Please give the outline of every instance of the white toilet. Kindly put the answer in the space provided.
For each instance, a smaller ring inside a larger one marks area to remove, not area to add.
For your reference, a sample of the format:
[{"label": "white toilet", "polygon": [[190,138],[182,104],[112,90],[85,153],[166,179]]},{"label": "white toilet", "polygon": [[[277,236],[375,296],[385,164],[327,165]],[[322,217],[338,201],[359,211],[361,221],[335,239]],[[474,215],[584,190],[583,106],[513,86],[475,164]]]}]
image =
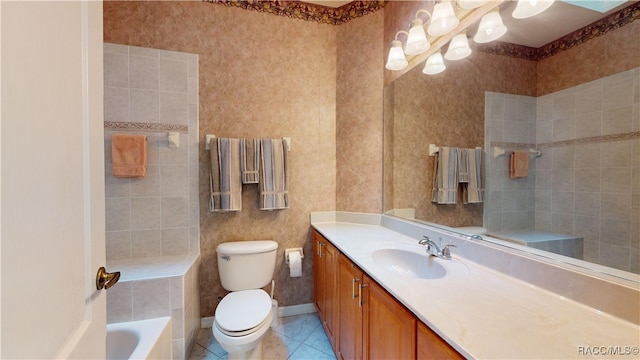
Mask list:
[{"label": "white toilet", "polygon": [[262,359],[262,339],[272,322],[272,299],[262,288],[271,282],[275,268],[277,245],[275,241],[265,240],[263,241],[252,241],[230,242],[219,244],[217,248],[218,268],[222,286],[231,292],[222,299],[216,310],[212,330],[214,336],[222,348],[228,352],[228,359]]}]

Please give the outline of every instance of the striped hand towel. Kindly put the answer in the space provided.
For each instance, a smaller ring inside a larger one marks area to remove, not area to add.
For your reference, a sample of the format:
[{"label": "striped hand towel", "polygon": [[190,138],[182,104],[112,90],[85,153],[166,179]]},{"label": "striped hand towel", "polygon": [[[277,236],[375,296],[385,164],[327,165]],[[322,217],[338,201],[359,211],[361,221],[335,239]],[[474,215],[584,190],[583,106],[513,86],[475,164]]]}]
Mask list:
[{"label": "striped hand towel", "polygon": [[465,153],[464,159],[466,163],[465,167],[468,171],[468,175],[466,179],[466,184],[463,184],[463,200],[464,204],[473,203],[482,203],[484,200],[484,173],[483,162],[484,152],[480,149],[460,149],[460,152]]},{"label": "striped hand towel", "polygon": [[210,156],[211,160],[210,183],[210,194],[209,211],[214,212],[241,211],[242,206],[242,198],[241,194],[242,186],[240,160],[240,143],[239,139],[219,138],[211,141],[211,145]]},{"label": "striped hand towel", "polygon": [[260,152],[260,141],[257,139],[244,139],[240,139],[241,162],[242,176],[242,184],[255,184],[259,183]]},{"label": "striped hand towel", "polygon": [[440,147],[440,151],[436,154],[432,195],[432,202],[440,204],[456,204],[458,196],[458,166],[459,148]]},{"label": "striped hand towel", "polygon": [[287,152],[283,139],[261,139],[260,143],[261,147],[261,157],[259,186],[260,192],[260,203],[259,208],[262,210],[269,210],[284,209],[289,207],[288,189],[289,185],[288,173]]}]

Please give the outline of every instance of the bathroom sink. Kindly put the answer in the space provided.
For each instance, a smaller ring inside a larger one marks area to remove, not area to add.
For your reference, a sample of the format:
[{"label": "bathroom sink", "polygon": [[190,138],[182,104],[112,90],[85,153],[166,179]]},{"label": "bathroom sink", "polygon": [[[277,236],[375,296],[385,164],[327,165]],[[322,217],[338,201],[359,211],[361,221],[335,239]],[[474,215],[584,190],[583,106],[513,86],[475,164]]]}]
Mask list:
[{"label": "bathroom sink", "polygon": [[373,252],[372,255],[373,260],[379,265],[390,271],[394,272],[400,275],[413,278],[430,279],[436,279],[444,277],[446,273],[445,268],[437,262],[435,258],[426,254],[421,254],[409,251],[398,249],[381,249]]}]

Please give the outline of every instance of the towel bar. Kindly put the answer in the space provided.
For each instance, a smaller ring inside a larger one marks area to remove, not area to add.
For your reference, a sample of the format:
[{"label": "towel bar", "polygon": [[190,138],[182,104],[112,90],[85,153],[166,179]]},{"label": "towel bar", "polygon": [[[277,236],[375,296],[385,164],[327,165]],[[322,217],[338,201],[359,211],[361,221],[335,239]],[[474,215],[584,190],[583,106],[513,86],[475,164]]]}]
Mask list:
[{"label": "towel bar", "polygon": [[[506,154],[506,149],[501,147],[496,146],[493,150],[493,158],[497,158],[502,155]],[[528,148],[529,156],[530,158],[534,159],[542,156],[542,155],[541,151],[536,150],[532,148],[530,148],[529,150]]]},{"label": "towel bar", "polygon": [[[206,150],[210,150],[210,144],[211,140],[216,138],[216,136],[215,135],[207,134],[205,138],[206,140],[205,148]],[[284,137],[282,138],[285,143],[287,151],[290,151],[291,145],[291,137]]]},{"label": "towel bar", "polygon": [[[436,144],[429,144],[429,156],[433,156],[440,151],[440,147],[435,145]],[[482,147],[475,147],[476,150],[482,150]]]}]

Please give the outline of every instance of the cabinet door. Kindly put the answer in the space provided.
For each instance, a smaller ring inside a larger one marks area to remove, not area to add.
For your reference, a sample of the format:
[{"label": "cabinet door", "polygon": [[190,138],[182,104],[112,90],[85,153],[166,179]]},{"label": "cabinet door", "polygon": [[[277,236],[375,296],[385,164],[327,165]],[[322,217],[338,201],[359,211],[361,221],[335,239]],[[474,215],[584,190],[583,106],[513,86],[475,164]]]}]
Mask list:
[{"label": "cabinet door", "polygon": [[338,306],[337,269],[339,251],[320,234],[314,230],[313,234],[314,248],[314,303],[326,334],[334,350],[337,351],[337,327],[339,317]]},{"label": "cabinet door", "polygon": [[359,293],[362,282],[363,272],[344,255],[340,254],[338,265],[339,306],[339,350],[336,354],[339,359],[362,359],[362,308],[360,305]]},{"label": "cabinet door", "polygon": [[318,313],[320,320],[324,322],[325,313],[324,308],[324,264],[322,252],[323,243],[321,242],[326,240],[321,235],[315,231],[313,231],[313,241],[314,257],[313,259],[314,263],[313,267],[314,271],[314,304]]},{"label": "cabinet door", "polygon": [[324,266],[324,295],[325,327],[327,336],[335,352],[338,346],[337,339],[338,341],[339,306],[338,308],[339,292],[337,282],[338,258],[340,253],[332,244],[325,240],[324,245],[322,248],[323,252]]},{"label": "cabinet door", "polygon": [[465,358],[443,340],[439,336],[423,323],[419,320],[417,327],[417,360],[438,359],[463,359]]},{"label": "cabinet door", "polygon": [[365,275],[364,282],[367,291],[363,291],[364,311],[364,358],[369,359],[416,359],[416,317],[369,277]]}]

